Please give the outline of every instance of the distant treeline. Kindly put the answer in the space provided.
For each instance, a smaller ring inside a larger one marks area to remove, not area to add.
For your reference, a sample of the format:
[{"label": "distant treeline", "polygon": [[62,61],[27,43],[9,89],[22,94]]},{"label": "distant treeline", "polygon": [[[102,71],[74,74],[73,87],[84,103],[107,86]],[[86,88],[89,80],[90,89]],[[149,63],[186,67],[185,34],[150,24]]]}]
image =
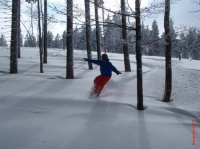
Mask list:
[{"label": "distant treeline", "polygon": [[[171,25],[172,49],[172,57],[177,57],[181,54],[183,58],[190,58],[200,60],[200,31],[195,28],[191,28],[185,33],[181,33],[179,36],[175,31],[173,23],[173,20],[170,21]],[[118,53],[123,53],[122,43],[124,42],[122,39],[122,30],[120,27],[116,27],[116,23],[117,24],[121,25],[121,16],[116,14],[111,17],[108,16],[105,21],[112,22],[104,27],[104,33],[101,27],[101,46],[103,51],[106,50],[107,52]],[[142,31],[142,49],[143,55],[160,56],[165,56],[165,45],[164,32],[160,35],[158,26],[156,20],[154,20],[151,27],[146,26],[142,23],[141,29]],[[75,28],[73,33],[74,43],[74,49],[85,50],[86,48],[86,27],[84,25]],[[66,49],[66,31],[64,31],[62,35],[57,34],[54,38],[52,31],[48,31],[47,35],[48,39],[48,48],[59,48]],[[135,30],[128,30],[128,40],[129,50],[131,54],[135,54]],[[24,45],[26,47],[35,47],[38,45],[36,37],[27,34],[25,38]],[[91,32],[91,49],[96,52],[96,29],[92,27]],[[135,24],[133,23],[128,25],[135,27]]]}]

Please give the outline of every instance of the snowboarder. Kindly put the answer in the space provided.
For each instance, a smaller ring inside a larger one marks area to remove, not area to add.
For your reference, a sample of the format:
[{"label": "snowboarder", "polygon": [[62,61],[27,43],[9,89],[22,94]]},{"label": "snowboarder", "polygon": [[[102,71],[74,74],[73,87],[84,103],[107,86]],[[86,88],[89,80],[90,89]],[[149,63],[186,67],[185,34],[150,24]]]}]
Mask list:
[{"label": "snowboarder", "polygon": [[102,60],[90,60],[92,59],[82,58],[86,61],[96,64],[100,66],[100,71],[101,75],[97,76],[94,80],[94,86],[92,90],[93,90],[91,94],[96,94],[94,95],[99,96],[106,83],[109,81],[112,75],[112,71],[116,73],[117,75],[122,74],[122,73],[115,68],[109,60],[107,54],[102,54]]}]

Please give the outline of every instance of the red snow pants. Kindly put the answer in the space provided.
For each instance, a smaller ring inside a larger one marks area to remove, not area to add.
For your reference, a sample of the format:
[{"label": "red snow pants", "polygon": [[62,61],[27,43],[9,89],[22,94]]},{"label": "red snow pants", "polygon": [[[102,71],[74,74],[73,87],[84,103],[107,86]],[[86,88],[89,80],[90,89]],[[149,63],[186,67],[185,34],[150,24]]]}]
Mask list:
[{"label": "red snow pants", "polygon": [[100,94],[106,83],[110,80],[111,76],[104,76],[101,75],[97,76],[94,80],[94,91],[97,95],[101,95]]}]

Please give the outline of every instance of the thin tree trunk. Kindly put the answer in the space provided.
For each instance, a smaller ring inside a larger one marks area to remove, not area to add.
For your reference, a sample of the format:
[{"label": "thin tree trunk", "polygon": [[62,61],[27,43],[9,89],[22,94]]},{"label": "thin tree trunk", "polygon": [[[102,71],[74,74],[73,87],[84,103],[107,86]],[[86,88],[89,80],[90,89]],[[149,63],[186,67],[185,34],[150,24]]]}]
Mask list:
[{"label": "thin tree trunk", "polygon": [[64,52],[67,46],[67,41],[66,37],[67,39],[67,34],[65,30],[63,33],[63,48]]},{"label": "thin tree trunk", "polygon": [[143,86],[142,69],[142,56],[141,39],[141,27],[140,10],[140,0],[136,0],[135,2],[136,22],[136,53],[137,69],[137,109],[140,110],[144,110],[143,103]]},{"label": "thin tree trunk", "polygon": [[[88,59],[91,59],[92,58],[91,45],[91,32],[90,17],[90,11],[89,0],[85,0],[85,13],[86,27],[86,37],[87,53]],[[89,69],[93,69],[92,63],[88,62]]]},{"label": "thin tree trunk", "polygon": [[44,63],[47,63],[47,0],[44,0],[44,28],[43,26],[44,34]]},{"label": "thin tree trunk", "polygon": [[164,103],[165,102],[169,102],[170,100],[172,88],[172,76],[171,59],[171,51],[172,45],[171,41],[170,28],[170,0],[165,0],[165,8],[164,25],[165,30],[166,44],[166,53],[165,58],[166,62],[165,83],[165,90],[163,98]]},{"label": "thin tree trunk", "polygon": [[101,0],[102,12],[103,26],[102,27],[103,33],[102,31],[103,35],[103,40],[102,44],[104,52],[105,54],[107,52],[105,46],[105,32],[104,19],[104,2],[105,1]]},{"label": "thin tree trunk", "polygon": [[40,56],[40,73],[43,73],[43,62],[42,53],[43,55],[42,46],[42,38],[41,29],[40,16],[40,0],[38,0],[38,21],[39,35],[39,42]]},{"label": "thin tree trunk", "polygon": [[74,78],[73,63],[73,0],[67,0],[67,64],[66,75],[66,79],[72,79]]},{"label": "thin tree trunk", "polygon": [[18,21],[19,17],[18,16],[19,12],[18,3],[19,5],[19,0],[13,0],[12,3],[12,17],[11,34],[11,44],[10,61],[10,73],[13,74],[17,74],[18,72],[18,62],[17,58],[18,54]]},{"label": "thin tree trunk", "polygon": [[96,28],[96,37],[97,51],[97,59],[100,60],[101,60],[101,53],[100,38],[100,31],[99,22],[98,7],[98,0],[95,0],[95,14]]},{"label": "thin tree trunk", "polygon": [[[40,22],[42,22],[41,26],[41,30],[42,44],[42,53],[43,51],[42,56],[44,53],[44,28],[43,30],[44,24],[44,18],[43,7],[43,3],[42,2],[44,1],[40,0],[40,10],[41,14],[40,12],[42,21]],[[43,56],[43,61],[44,61],[44,57]],[[43,63],[44,63],[44,62],[43,62]]]},{"label": "thin tree trunk", "polygon": [[65,50],[65,36],[64,38],[65,35],[63,33],[62,43],[63,41],[63,50]]},{"label": "thin tree trunk", "polygon": [[77,46],[77,39],[78,35],[77,31],[78,29],[76,25],[75,31],[76,29],[75,35],[73,39],[74,39],[74,45],[73,45],[76,50]]},{"label": "thin tree trunk", "polygon": [[33,3],[31,3],[31,23],[32,35],[33,37]]},{"label": "thin tree trunk", "polygon": [[179,49],[178,54],[179,60],[181,60],[181,51]]},{"label": "thin tree trunk", "polygon": [[21,1],[19,0],[18,7],[19,11],[18,9],[19,12],[17,13],[19,14],[18,17],[18,58],[22,57],[21,56],[20,46],[21,48],[20,44],[21,45],[20,41],[21,37],[20,39],[21,35],[20,23],[20,19],[21,17],[20,18],[21,12],[20,13],[21,9],[20,6],[21,8]]},{"label": "thin tree trunk", "polygon": [[124,60],[125,70],[126,72],[130,72],[131,71],[130,62],[129,55],[129,51],[127,41],[127,32],[126,25],[127,27],[125,12],[126,14],[125,9],[125,0],[121,0],[121,4],[122,20],[122,29],[123,45]]}]

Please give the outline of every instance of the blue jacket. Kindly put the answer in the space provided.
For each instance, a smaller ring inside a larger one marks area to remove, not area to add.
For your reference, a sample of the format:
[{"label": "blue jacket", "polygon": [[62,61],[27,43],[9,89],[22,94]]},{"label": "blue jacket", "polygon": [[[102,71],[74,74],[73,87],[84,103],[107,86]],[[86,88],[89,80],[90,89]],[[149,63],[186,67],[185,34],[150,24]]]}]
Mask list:
[{"label": "blue jacket", "polygon": [[104,62],[101,60],[95,60],[85,59],[86,61],[96,64],[100,66],[100,71],[102,76],[112,76],[112,71],[116,73],[117,74],[121,73],[113,66],[111,62],[110,63],[108,59],[106,62]]}]

